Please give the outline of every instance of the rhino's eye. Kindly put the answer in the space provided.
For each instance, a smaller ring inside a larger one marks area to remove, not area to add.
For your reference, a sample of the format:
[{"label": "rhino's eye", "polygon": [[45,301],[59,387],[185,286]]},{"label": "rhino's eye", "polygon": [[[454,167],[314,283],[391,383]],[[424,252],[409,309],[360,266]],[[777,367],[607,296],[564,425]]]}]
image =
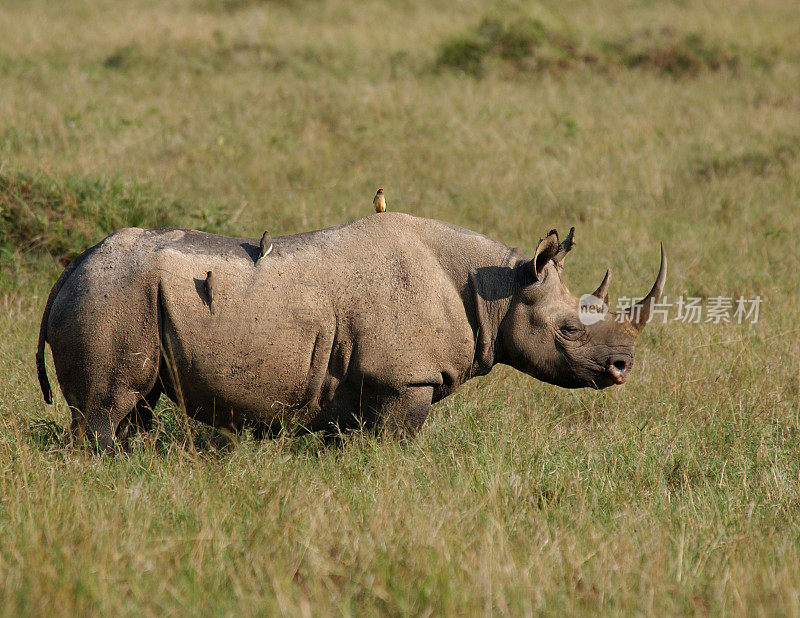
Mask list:
[{"label": "rhino's eye", "polygon": [[559,331],[562,337],[569,340],[574,340],[580,338],[584,333],[584,329],[582,325],[578,323],[568,322],[559,327]]}]

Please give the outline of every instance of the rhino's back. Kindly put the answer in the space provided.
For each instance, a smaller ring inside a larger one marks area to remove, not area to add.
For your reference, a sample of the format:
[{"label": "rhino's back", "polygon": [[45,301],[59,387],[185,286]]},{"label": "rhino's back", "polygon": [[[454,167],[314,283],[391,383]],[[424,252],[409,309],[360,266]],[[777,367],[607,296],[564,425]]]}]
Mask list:
[{"label": "rhino's back", "polygon": [[[374,350],[386,357],[429,353],[437,357],[451,355],[453,344],[461,350],[473,336],[465,319],[464,297],[467,274],[482,264],[499,262],[510,250],[506,246],[477,233],[442,222],[398,213],[379,213],[328,229],[274,238],[274,251],[258,262],[259,239],[227,237],[184,229],[122,230],[99,244],[97,254],[85,267],[93,279],[102,281],[102,287],[114,286],[117,281],[138,279],[137,285],[150,288],[157,279],[172,313],[187,324],[206,315],[203,283],[208,270],[214,271],[218,289],[217,308],[230,319],[227,327],[238,330],[247,322],[264,321],[271,315],[275,322],[311,323],[338,319],[337,329],[352,329],[352,336],[360,338],[363,350]],[[220,316],[218,326],[226,323]]]},{"label": "rhino's back", "polygon": [[[204,342],[203,347],[233,346],[257,359],[259,345],[269,357],[257,360],[267,374],[282,362],[292,366],[294,376],[303,372],[297,362],[308,363],[320,337],[345,351],[331,350],[330,355],[348,359],[348,370],[373,376],[382,380],[398,379],[427,380],[442,367],[454,375],[470,365],[474,352],[474,332],[467,318],[463,298],[466,275],[455,270],[470,271],[472,262],[491,260],[508,248],[479,234],[443,223],[398,213],[380,213],[329,229],[275,238],[273,253],[256,263],[258,239],[221,237],[187,230],[161,230],[141,236],[141,247],[150,247],[163,282],[165,305],[169,308],[170,318],[184,340]],[[207,270],[214,270],[217,285],[216,316],[212,319],[203,302],[201,285]]]}]

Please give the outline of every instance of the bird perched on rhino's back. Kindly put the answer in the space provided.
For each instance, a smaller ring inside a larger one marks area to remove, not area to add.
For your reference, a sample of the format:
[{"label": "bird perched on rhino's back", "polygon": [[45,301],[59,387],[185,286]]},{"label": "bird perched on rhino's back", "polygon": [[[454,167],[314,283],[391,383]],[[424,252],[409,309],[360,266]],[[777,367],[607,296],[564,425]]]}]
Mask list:
[{"label": "bird perched on rhino's back", "polygon": [[[73,431],[77,438],[86,430],[93,441],[108,450],[127,435],[126,422],[139,423],[132,411],[156,403],[162,391],[197,419],[220,427],[277,429],[279,421],[333,433],[362,426],[388,429],[411,436],[421,427],[432,405],[473,377],[488,373],[495,364],[505,363],[539,379],[568,388],[603,388],[626,382],[633,364],[635,339],[649,319],[654,301],[661,296],[666,274],[664,253],[656,283],[644,299],[629,309],[615,314],[607,311],[608,275],[591,296],[604,301],[585,312],[563,283],[564,263],[573,246],[573,234],[560,241],[554,230],[538,243],[530,256],[485,236],[447,223],[388,212],[378,217],[368,216],[340,226],[280,238],[278,254],[253,269],[251,248],[259,239],[231,238],[182,229],[145,230],[133,228],[122,229],[73,260],[52,288],[42,319],[36,361],[43,394],[51,395],[44,366],[44,347],[49,341],[60,385],[73,414]],[[225,312],[213,320],[202,319],[206,301],[218,302],[224,289]],[[206,291],[194,277],[206,267]]]},{"label": "bird perched on rhino's back", "polygon": [[258,261],[267,255],[272,251],[273,247],[271,236],[268,231],[265,231],[262,236],[260,243],[260,249],[259,254]]},{"label": "bird perched on rhino's back", "polygon": [[379,213],[386,212],[386,202],[383,188],[379,188],[374,198],[373,202],[376,212]]},{"label": "bird perched on rhino's back", "polygon": [[213,303],[216,293],[216,283],[215,278],[212,271],[207,271],[206,276],[205,284],[208,302],[211,315],[215,314]]}]

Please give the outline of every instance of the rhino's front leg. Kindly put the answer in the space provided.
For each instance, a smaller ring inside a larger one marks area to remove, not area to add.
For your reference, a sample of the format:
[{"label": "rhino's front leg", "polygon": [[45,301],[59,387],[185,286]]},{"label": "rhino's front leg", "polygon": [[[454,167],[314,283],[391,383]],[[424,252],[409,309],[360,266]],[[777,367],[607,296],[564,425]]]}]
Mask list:
[{"label": "rhino's front leg", "polygon": [[382,407],[382,417],[384,429],[390,433],[402,439],[408,439],[413,438],[422,426],[428,415],[432,403],[433,391],[433,386],[409,386],[399,393],[391,396],[384,400]]}]

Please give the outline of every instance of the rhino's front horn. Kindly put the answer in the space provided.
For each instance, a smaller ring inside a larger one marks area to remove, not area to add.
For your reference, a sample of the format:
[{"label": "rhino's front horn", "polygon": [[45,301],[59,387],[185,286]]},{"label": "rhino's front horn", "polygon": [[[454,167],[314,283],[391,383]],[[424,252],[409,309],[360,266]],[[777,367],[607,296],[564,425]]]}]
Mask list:
[{"label": "rhino's front horn", "polygon": [[630,322],[638,331],[642,330],[648,322],[654,305],[660,298],[662,294],[665,282],[666,274],[666,258],[663,246],[661,242],[661,260],[659,272],[652,288],[647,296],[626,311],[627,318]]},{"label": "rhino's front horn", "polygon": [[595,292],[593,292],[593,296],[600,299],[607,305],[609,304],[609,293],[610,269],[608,269],[602,282]]}]

